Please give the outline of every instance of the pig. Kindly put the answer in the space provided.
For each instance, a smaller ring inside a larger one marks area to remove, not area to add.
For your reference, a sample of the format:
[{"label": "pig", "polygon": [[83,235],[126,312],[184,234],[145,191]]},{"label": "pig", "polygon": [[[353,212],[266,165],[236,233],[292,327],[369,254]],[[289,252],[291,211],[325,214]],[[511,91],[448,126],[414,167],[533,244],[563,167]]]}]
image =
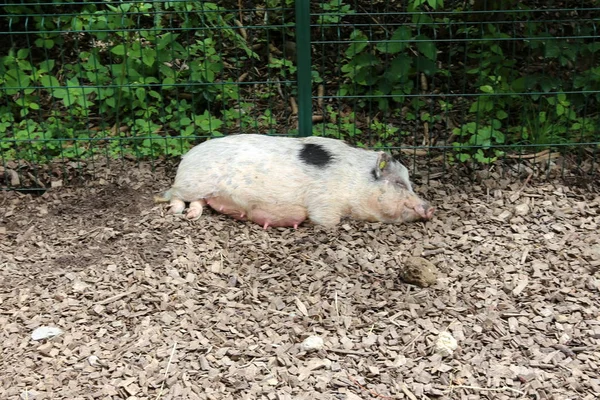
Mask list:
[{"label": "pig", "polygon": [[435,209],[413,192],[407,168],[387,153],[353,147],[341,140],[314,136],[301,138],[268,136],[260,134],[238,134],[208,140],[196,146],[183,156],[172,187],[155,198],[156,202],[170,202],[170,213],[181,214],[185,209],[185,202],[190,203],[185,217],[193,221],[200,217],[206,205],[219,212],[239,220],[256,222],[265,229],[269,227],[291,227],[295,229],[306,220],[318,225],[333,227],[344,218],[373,222],[402,223],[432,219]]}]

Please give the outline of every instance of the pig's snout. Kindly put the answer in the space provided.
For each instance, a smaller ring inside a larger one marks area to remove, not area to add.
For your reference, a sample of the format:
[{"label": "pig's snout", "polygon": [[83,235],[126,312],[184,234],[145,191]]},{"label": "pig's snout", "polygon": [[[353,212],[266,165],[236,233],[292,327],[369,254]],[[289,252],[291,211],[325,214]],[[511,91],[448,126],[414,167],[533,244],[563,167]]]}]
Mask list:
[{"label": "pig's snout", "polygon": [[427,202],[423,202],[419,204],[414,208],[414,209],[417,214],[424,220],[429,220],[432,218],[435,211],[435,208],[430,206]]}]

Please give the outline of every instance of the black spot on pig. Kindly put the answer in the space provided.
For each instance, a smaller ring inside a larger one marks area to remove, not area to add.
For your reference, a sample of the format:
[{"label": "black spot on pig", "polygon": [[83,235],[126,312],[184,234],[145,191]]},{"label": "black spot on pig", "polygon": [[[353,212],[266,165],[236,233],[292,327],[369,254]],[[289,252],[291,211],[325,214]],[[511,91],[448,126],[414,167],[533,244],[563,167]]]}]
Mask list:
[{"label": "black spot on pig", "polygon": [[311,165],[323,168],[329,165],[333,161],[333,157],[331,153],[321,145],[317,144],[307,143],[309,144],[304,144],[299,154],[300,159],[305,163]]},{"label": "black spot on pig", "polygon": [[373,180],[378,180],[379,178],[378,173],[376,168],[373,168],[371,171],[371,175]]}]

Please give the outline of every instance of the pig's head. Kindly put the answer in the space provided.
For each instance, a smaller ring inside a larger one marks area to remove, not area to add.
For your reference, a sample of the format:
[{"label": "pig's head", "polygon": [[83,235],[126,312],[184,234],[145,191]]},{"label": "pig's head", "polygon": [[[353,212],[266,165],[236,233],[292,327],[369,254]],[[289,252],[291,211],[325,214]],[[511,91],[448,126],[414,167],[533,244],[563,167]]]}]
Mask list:
[{"label": "pig's head", "polygon": [[407,168],[399,162],[395,160],[388,154],[384,152],[380,152],[375,166],[372,172],[373,177],[378,187],[375,203],[379,213],[392,223],[405,222],[411,222],[421,220],[428,220],[432,218],[435,209],[413,192]]}]

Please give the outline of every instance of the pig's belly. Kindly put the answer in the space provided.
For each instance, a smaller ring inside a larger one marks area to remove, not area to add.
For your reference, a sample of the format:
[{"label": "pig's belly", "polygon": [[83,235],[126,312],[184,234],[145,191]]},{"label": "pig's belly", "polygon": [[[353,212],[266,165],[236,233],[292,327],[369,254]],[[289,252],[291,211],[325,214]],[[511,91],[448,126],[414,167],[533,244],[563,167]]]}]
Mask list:
[{"label": "pig's belly", "polygon": [[241,207],[234,202],[229,198],[221,196],[205,198],[206,203],[214,210],[240,220],[244,220],[247,216],[247,212]]},{"label": "pig's belly", "polygon": [[248,219],[262,226],[281,227],[296,227],[307,219],[307,212],[305,208],[300,206],[262,205],[260,207],[254,208],[249,212]]},{"label": "pig's belly", "polygon": [[214,210],[232,217],[239,220],[250,220],[262,226],[281,227],[296,227],[307,219],[307,211],[304,207],[293,205],[275,205],[265,204],[255,205],[248,211],[226,196],[217,196],[204,199],[206,202]]}]

